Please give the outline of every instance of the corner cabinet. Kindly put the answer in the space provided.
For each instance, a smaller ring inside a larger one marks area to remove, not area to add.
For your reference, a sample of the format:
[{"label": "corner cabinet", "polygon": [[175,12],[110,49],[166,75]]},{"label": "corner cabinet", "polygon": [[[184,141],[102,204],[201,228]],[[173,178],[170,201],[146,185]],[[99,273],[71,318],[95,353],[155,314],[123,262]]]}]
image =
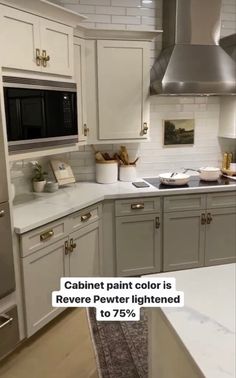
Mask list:
[{"label": "corner cabinet", "polygon": [[102,31],[98,30],[94,38],[91,34],[86,42],[86,67],[87,107],[89,111],[87,115],[87,125],[89,129],[88,138],[88,143],[93,143],[130,142],[148,139],[149,135],[150,120],[149,97],[150,75],[150,42],[160,31],[149,32],[147,31],[116,31],[112,30]]},{"label": "corner cabinet", "polygon": [[73,76],[73,28],[26,12],[5,6],[0,5],[0,38],[2,66],[6,68],[39,72],[47,74],[53,74],[65,76]]},{"label": "corner cabinet", "polygon": [[100,276],[101,266],[102,242],[101,205],[95,205],[86,209],[74,213],[69,216],[48,224],[26,233],[20,237],[21,253],[21,261],[23,276],[26,331],[28,337],[32,335],[40,329],[65,309],[63,308],[53,308],[51,302],[51,296],[53,291],[60,289],[60,278],[65,277]]}]

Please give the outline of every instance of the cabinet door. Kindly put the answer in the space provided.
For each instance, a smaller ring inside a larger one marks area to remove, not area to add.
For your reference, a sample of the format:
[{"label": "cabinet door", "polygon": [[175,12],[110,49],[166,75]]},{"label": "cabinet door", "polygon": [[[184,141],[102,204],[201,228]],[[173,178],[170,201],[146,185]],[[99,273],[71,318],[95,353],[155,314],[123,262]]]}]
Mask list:
[{"label": "cabinet door", "polygon": [[42,72],[61,75],[66,76],[73,76],[73,37],[72,28],[70,27],[59,24],[52,21],[41,19],[40,22],[41,44],[41,52],[46,51],[46,55],[49,56],[50,60],[46,62],[46,67],[42,67]]},{"label": "cabinet door", "polygon": [[205,261],[205,265],[213,265],[227,263],[231,263],[236,262],[236,208],[228,208],[224,209],[214,209],[208,210],[207,217],[208,221],[206,227],[206,238]]},{"label": "cabinet door", "polygon": [[88,132],[87,124],[86,103],[86,82],[85,59],[85,41],[79,38],[75,38],[74,45],[74,62],[75,78],[77,85],[77,93],[78,115],[79,142],[86,141]]},{"label": "cabinet door", "polygon": [[[203,266],[204,260],[204,250],[205,228],[205,224],[202,224],[201,219],[201,213],[198,211],[188,211],[184,212],[164,213],[164,228],[163,251],[164,271],[176,270],[194,268]],[[205,211],[203,214],[205,218]]]},{"label": "cabinet door", "polygon": [[4,6],[0,6],[0,34],[1,56],[2,65],[3,67],[37,71],[41,71],[41,66],[36,64],[36,49],[40,47],[39,18],[28,13]]},{"label": "cabinet door", "polygon": [[101,225],[100,221],[91,224],[71,234],[70,235],[70,241],[76,244],[76,246],[70,254],[70,277],[93,277],[100,276],[100,270],[101,236]]},{"label": "cabinet door", "polygon": [[125,41],[110,41],[104,40],[97,42],[98,86],[99,128],[99,139],[140,139],[147,138],[147,134],[142,133],[146,123],[149,128],[149,90],[150,78],[149,55],[149,42]]},{"label": "cabinet door", "polygon": [[29,337],[45,325],[52,319],[65,309],[62,308],[53,308],[51,304],[51,299],[52,291],[60,289],[60,278],[69,275],[68,262],[68,256],[65,255],[65,243],[68,239],[66,238],[37,252],[22,259],[23,269],[23,274],[25,301],[26,318],[27,336]]},{"label": "cabinet door", "polygon": [[152,273],[161,271],[161,237],[160,218],[159,214],[157,215],[149,214],[151,215],[144,215],[117,217],[116,220],[116,249],[117,271],[117,276],[129,276]]}]

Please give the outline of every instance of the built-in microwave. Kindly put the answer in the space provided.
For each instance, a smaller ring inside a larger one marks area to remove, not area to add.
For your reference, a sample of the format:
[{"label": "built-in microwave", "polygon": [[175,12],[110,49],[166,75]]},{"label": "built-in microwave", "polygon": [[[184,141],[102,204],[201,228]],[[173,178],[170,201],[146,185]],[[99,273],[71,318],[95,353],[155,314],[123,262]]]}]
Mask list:
[{"label": "built-in microwave", "polygon": [[77,91],[76,84],[72,83],[58,82],[15,77],[3,76],[4,96],[9,152],[43,147],[72,144],[78,142],[77,105]]}]

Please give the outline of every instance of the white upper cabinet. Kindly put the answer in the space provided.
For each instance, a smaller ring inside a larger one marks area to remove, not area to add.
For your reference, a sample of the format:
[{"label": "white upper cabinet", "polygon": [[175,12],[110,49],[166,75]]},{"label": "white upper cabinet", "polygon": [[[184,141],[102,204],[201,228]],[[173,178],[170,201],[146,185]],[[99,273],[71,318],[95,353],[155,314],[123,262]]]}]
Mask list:
[{"label": "white upper cabinet", "polygon": [[74,40],[74,61],[75,79],[77,86],[77,96],[78,118],[79,142],[86,142],[89,131],[87,124],[86,100],[86,73],[85,50],[85,40],[75,37]]},{"label": "white upper cabinet", "polygon": [[236,96],[222,96],[220,100],[220,119],[219,132],[219,136],[222,137],[236,139]]},{"label": "white upper cabinet", "polygon": [[0,12],[1,16],[0,21],[0,36],[2,56],[2,65],[3,67],[27,70],[41,71],[41,66],[38,66],[36,62],[36,49],[40,49],[39,17],[20,11],[15,9],[3,6],[0,6]]},{"label": "white upper cabinet", "polygon": [[55,74],[65,76],[73,76],[73,28],[18,10],[4,6],[0,6],[0,27],[1,35],[0,39],[3,58],[2,63],[3,67],[22,70],[26,70],[51,74]]},{"label": "white upper cabinet", "polygon": [[150,77],[149,54],[149,42],[131,41],[97,40],[98,104],[99,130],[98,135],[100,140],[135,139],[144,139],[148,137],[149,119],[149,89]]},{"label": "white upper cabinet", "polygon": [[46,62],[42,61],[43,65],[42,71],[52,74],[57,74],[67,76],[73,76],[73,28],[53,22],[45,19],[40,19],[41,43],[41,55],[44,55],[50,59]]}]

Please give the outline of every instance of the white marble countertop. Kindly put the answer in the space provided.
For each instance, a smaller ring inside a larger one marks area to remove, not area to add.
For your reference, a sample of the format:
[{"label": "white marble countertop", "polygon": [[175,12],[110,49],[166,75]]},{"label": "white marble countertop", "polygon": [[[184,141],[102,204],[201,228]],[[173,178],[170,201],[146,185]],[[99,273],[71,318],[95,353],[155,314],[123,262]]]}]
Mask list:
[{"label": "white marble countertop", "polygon": [[[102,184],[87,182],[76,183],[69,187],[61,189],[54,193],[44,193],[40,194],[34,193],[29,193],[14,201],[13,212],[13,217],[15,232],[21,234],[55,220],[93,204],[108,199],[117,199],[135,197],[158,196],[180,194],[207,193],[209,192],[236,191],[236,183],[232,185],[228,185],[192,188],[183,188],[158,189],[151,185],[147,188],[137,188],[133,186],[131,182],[119,182],[112,184]],[[136,179],[137,182],[143,179]]]},{"label": "white marble countertop", "polygon": [[150,277],[176,277],[176,289],[184,292],[185,300],[185,304],[183,308],[161,308],[164,314],[173,327],[193,359],[196,363],[206,378],[236,378],[236,339],[235,334],[236,312],[236,263],[216,266],[175,272],[150,275]]}]

